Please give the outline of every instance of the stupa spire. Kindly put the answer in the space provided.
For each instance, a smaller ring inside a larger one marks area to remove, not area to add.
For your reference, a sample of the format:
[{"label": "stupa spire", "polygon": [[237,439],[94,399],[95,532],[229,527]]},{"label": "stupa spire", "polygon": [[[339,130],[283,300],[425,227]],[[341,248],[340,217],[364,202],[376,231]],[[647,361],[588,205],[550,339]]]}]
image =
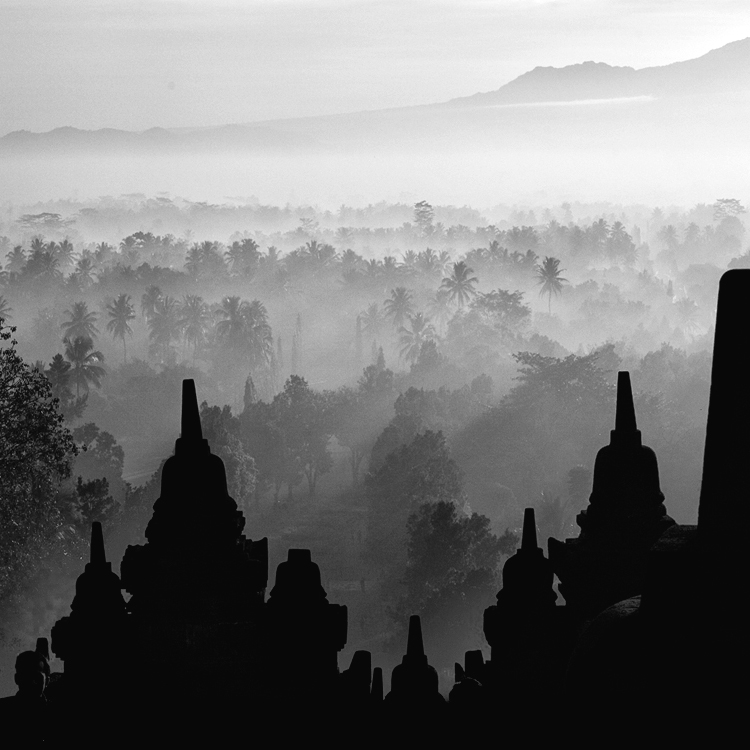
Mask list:
[{"label": "stupa spire", "polygon": [[101,522],[93,521],[91,530],[90,553],[90,565],[97,567],[107,564],[104,544],[103,531]]},{"label": "stupa spire", "polygon": [[535,520],[535,512],[534,508],[530,507],[524,510],[524,516],[521,549],[524,552],[532,552],[538,549],[537,536],[537,532]]},{"label": "stupa spire", "polygon": [[382,667],[375,667],[373,671],[371,693],[371,700],[376,703],[382,703],[384,697],[383,674]]},{"label": "stupa spire", "polygon": [[208,441],[203,438],[196,388],[194,379],[183,379],[182,384],[181,425],[180,435],[175,444],[175,455],[182,454],[186,451],[192,452],[197,450],[201,453],[210,453]]},{"label": "stupa spire", "polygon": [[745,342],[748,295],[750,291],[750,269],[732,269],[722,275],[719,287],[702,477],[698,517],[698,532],[704,544],[729,552],[737,553],[745,548],[742,531],[746,528],[747,504],[741,500],[747,493],[747,433],[750,420],[750,392],[747,387],[747,354]]},{"label": "stupa spire", "polygon": [[419,615],[411,615],[409,622],[407,649],[406,656],[411,660],[424,660],[425,656],[422,631],[421,626],[421,620]]},{"label": "stupa spire", "polygon": [[641,433],[637,427],[632,388],[629,371],[624,371],[618,371],[615,428],[611,433],[611,444],[630,444],[641,445]]},{"label": "stupa spire", "polygon": [[182,385],[181,433],[180,436],[183,440],[200,440],[203,438],[200,420],[200,415],[197,398],[195,383],[194,379],[183,379]]}]

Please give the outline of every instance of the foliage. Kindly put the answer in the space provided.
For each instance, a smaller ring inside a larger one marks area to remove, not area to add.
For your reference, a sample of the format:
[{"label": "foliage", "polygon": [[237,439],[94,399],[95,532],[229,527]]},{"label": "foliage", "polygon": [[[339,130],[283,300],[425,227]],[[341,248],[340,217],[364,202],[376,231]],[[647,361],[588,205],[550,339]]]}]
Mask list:
[{"label": "foliage", "polygon": [[40,371],[31,367],[18,355],[12,334],[16,329],[4,327],[0,321],[0,340],[6,344],[0,349],[0,602],[4,602],[22,589],[37,564],[59,537],[59,528],[62,518],[58,498],[59,485],[70,475],[70,459],[77,454],[77,448],[52,395],[50,383]]},{"label": "foliage", "polygon": [[720,221],[728,217],[734,217],[747,211],[738,199],[718,199],[713,205],[713,217],[715,221]]},{"label": "foliage", "polygon": [[247,509],[254,494],[257,470],[254,459],[246,452],[239,436],[240,429],[239,418],[233,417],[229,405],[222,408],[216,406],[210,407],[204,401],[201,405],[200,417],[204,436],[208,441],[212,451],[223,460],[225,467],[229,494],[235,499],[241,508]]},{"label": "foliage", "polygon": [[457,302],[459,309],[462,309],[464,306],[476,293],[475,287],[478,282],[477,278],[469,275],[474,272],[464,261],[460,261],[454,264],[453,271],[451,275],[443,279],[441,288],[448,292],[449,300]]},{"label": "foliage", "polygon": [[413,310],[413,294],[404,287],[397,287],[391,290],[391,297],[386,300],[383,305],[386,317],[391,319],[393,326],[398,329],[402,326],[408,316],[412,314]]},{"label": "foliage", "polygon": [[402,326],[399,329],[400,336],[399,341],[401,348],[400,354],[407,362],[412,363],[416,362],[423,346],[426,342],[433,340],[436,334],[429,318],[426,318],[421,312],[414,315],[409,315],[410,329]]},{"label": "foliage", "polygon": [[332,468],[332,458],[327,446],[333,430],[328,396],[310,389],[305,379],[293,374],[286,382],[283,390],[274,399],[272,405],[276,423],[282,434],[286,450],[289,476],[288,482],[290,495],[295,482],[294,477],[298,472],[304,474],[308,484],[309,498],[315,498],[318,478]]},{"label": "foliage", "polygon": [[96,326],[97,317],[96,313],[89,311],[86,301],[81,301],[75,303],[67,313],[69,316],[69,320],[63,322],[61,326],[63,330],[63,338],[73,340],[77,338],[87,338],[94,341],[100,332]]},{"label": "foliage", "polygon": [[116,300],[107,304],[106,309],[110,318],[107,324],[107,329],[114,338],[120,338],[123,343],[123,361],[127,363],[126,336],[132,336],[132,329],[129,324],[136,317],[134,308],[131,302],[130,295],[124,294],[120,294]]},{"label": "foliage", "polygon": [[73,474],[86,481],[97,479],[106,479],[109,490],[118,502],[124,501],[125,493],[125,484],[122,478],[125,456],[123,449],[117,442],[112,434],[99,428],[96,424],[90,422],[72,429],[73,437],[81,449],[73,467]]},{"label": "foliage", "polygon": [[70,374],[71,381],[76,385],[76,398],[81,399],[81,387],[87,394],[89,390],[89,383],[93,383],[97,388],[101,386],[101,379],[105,374],[105,369],[98,364],[104,361],[104,355],[99,351],[94,349],[92,339],[78,335],[74,340],[65,339],[65,357],[71,365]]},{"label": "foliage", "polygon": [[63,358],[62,354],[58,353],[53,358],[48,367],[43,371],[50,383],[53,398],[57,399],[59,408],[66,421],[81,417],[85,408],[88,394],[76,398],[70,389],[71,373],[71,363]]},{"label": "foliage", "polygon": [[433,617],[451,600],[466,598],[469,589],[484,585],[494,593],[496,576],[501,558],[508,546],[491,532],[489,518],[475,513],[466,515],[453,502],[443,500],[422,504],[409,517],[407,523],[407,564],[402,582],[407,591],[396,607],[395,620],[405,627],[411,614],[420,614],[426,619]]},{"label": "foliage", "polygon": [[460,498],[462,490],[462,476],[458,466],[451,458],[442,432],[433,432],[429,430],[415,436],[410,442],[389,453],[380,467],[368,474],[365,481],[368,507],[367,532],[367,549],[369,560],[390,567],[404,559],[404,549],[407,519],[422,503],[442,501],[453,502]]}]

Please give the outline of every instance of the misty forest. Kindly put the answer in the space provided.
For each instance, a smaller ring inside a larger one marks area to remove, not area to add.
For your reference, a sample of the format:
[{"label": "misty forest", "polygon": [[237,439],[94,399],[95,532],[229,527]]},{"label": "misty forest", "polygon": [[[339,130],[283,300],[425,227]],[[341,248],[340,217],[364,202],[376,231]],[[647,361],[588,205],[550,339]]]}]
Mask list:
[{"label": "misty forest", "polygon": [[656,452],[668,511],[680,524],[696,522],[719,277],[726,269],[750,267],[744,206],[732,196],[688,208],[582,203],[477,209],[419,202],[371,204],[363,208],[192,202],[170,196],[131,195],[87,201],[64,200],[4,207],[0,223],[0,315],[2,320],[0,458],[2,465],[0,608],[4,651],[12,655],[68,612],[77,578],[87,558],[91,523],[100,521],[115,565],[129,544],[141,543],[160,487],[160,471],[179,433],[181,381],[195,379],[204,436],[226,467],[229,488],[254,536],[268,536],[272,571],[291,547],[311,549],[331,601],[349,605],[348,653],[367,648],[381,665],[393,665],[403,652],[410,614],[420,614],[431,660],[443,672],[467,649],[482,648],[482,611],[495,599],[502,563],[517,550],[525,507],[535,507],[540,544],[577,535],[576,518],[591,493],[593,461],[613,426],[617,371],[631,371],[639,430]]}]

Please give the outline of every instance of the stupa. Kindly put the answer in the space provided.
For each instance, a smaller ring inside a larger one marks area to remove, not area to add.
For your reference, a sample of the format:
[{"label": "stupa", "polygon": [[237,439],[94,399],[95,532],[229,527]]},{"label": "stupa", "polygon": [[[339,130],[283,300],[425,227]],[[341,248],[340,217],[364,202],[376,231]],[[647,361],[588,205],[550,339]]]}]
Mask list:
[{"label": "stupa", "polygon": [[582,620],[590,619],[607,607],[642,592],[646,569],[647,551],[674,522],[667,514],[660,486],[657,459],[652,449],[642,444],[641,432],[637,428],[632,390],[629,372],[618,372],[615,429],[610,432],[610,444],[600,449],[595,460],[593,487],[588,506],[576,518],[582,533],[576,538],[559,541],[551,538],[548,543],[550,563],[561,582],[560,590],[573,614]]},{"label": "stupa", "polygon": [[[259,645],[264,627],[263,611],[268,565],[267,539],[253,541],[243,537],[244,517],[228,493],[224,465],[220,458],[212,454],[207,441],[203,438],[194,380],[184,380],[182,398],[181,433],[176,442],[174,455],[167,459],[162,471],[160,496],[146,530],[147,544],[127,548],[121,566],[122,586],[131,596],[127,606],[132,634],[131,661],[133,676],[143,682],[143,676],[154,670],[171,675],[170,697],[175,704],[219,702],[261,689],[259,683],[246,679],[249,673],[264,674],[268,655]],[[150,703],[162,697],[145,694],[144,701]]]}]

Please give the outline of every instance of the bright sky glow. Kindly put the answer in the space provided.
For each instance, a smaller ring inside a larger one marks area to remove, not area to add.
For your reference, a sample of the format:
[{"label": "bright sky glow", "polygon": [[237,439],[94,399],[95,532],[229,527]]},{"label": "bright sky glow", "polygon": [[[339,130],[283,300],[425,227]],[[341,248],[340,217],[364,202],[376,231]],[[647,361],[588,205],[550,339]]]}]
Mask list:
[{"label": "bright sky glow", "polygon": [[537,65],[559,66],[590,60],[640,68],[692,58],[750,34],[750,4],[743,0],[364,0],[28,0],[22,3],[0,0],[0,135],[16,129],[45,130],[65,125],[87,128],[113,127],[137,130],[157,126],[199,126],[430,103],[497,88]]}]

